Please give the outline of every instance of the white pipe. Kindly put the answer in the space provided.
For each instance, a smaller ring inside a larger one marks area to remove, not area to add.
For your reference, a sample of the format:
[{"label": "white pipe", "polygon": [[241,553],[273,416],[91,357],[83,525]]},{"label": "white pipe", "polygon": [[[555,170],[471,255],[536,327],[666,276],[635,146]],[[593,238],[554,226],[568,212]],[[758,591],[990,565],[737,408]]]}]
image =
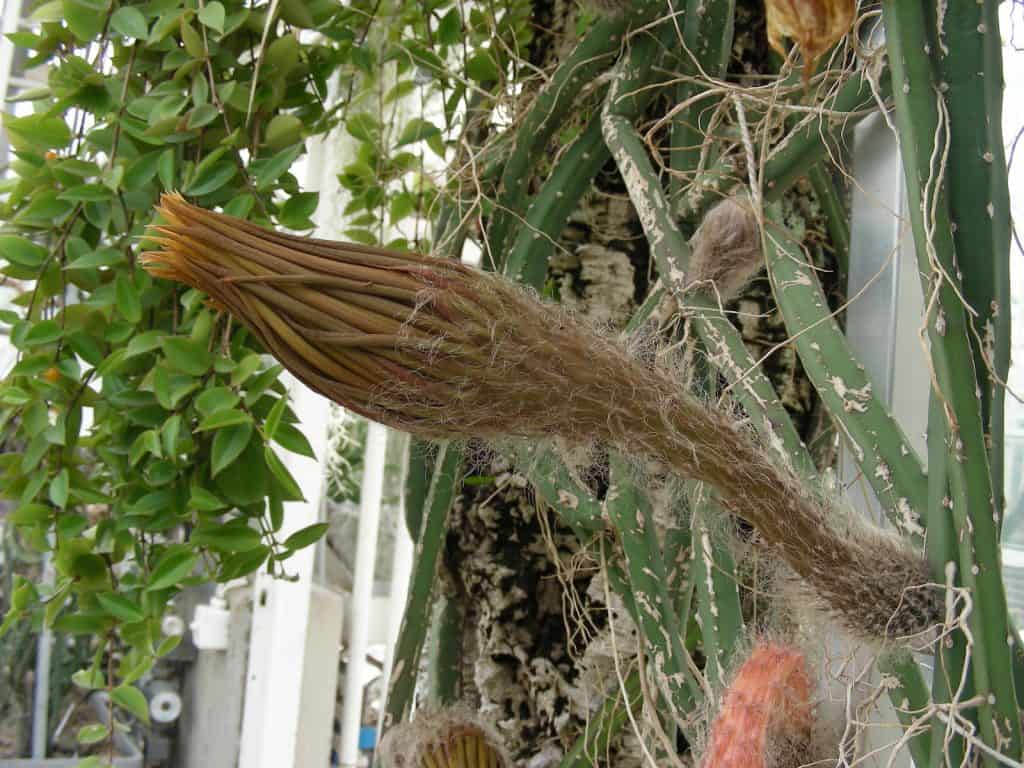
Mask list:
[{"label": "white pipe", "polygon": [[[307,657],[307,643],[315,617],[311,612],[313,596],[314,547],[306,547],[288,559],[285,570],[296,580],[286,581],[261,573],[256,577],[253,593],[252,616],[238,765],[248,768],[301,768],[327,765],[333,713],[311,707],[311,697],[303,684],[306,668],[313,664],[336,668],[337,659]],[[298,530],[319,521],[326,450],[327,401],[289,376],[282,377],[290,390],[294,412],[320,461],[289,453],[282,458],[308,500],[285,502],[284,522],[278,536],[283,539]],[[321,746],[322,760],[301,762],[296,755]],[[334,676],[325,685],[334,686]]]},{"label": "white pipe", "polygon": [[[35,669],[35,680],[33,700],[33,713],[31,735],[32,757],[36,759],[47,757],[48,733],[48,713],[52,648],[54,640],[52,630],[44,626],[37,640],[37,653]],[[46,552],[43,557],[43,581],[47,584],[54,584],[54,575],[50,553]]]},{"label": "white pipe", "polygon": [[[415,545],[409,533],[405,517],[404,491],[408,457],[408,449],[402,451],[405,459],[401,480],[398,491],[398,513],[396,517],[395,538],[391,570],[391,589],[389,601],[389,624],[387,637],[382,691],[386,695],[393,667],[395,647],[405,609],[414,556]],[[386,701],[381,701],[381,717],[386,711]]]},{"label": "white pipe", "polygon": [[364,667],[368,644],[369,616],[372,598],[376,552],[383,487],[387,433],[386,428],[371,421],[368,426],[364,457],[364,469],[362,482],[352,592],[351,617],[348,635],[348,661],[343,698],[340,750],[340,763],[343,768],[357,768],[358,744],[363,698]]},{"label": "white pipe", "polygon": [[[324,675],[322,684],[329,687],[332,702],[336,694],[337,657],[307,659],[308,626],[317,618],[310,615],[313,593],[315,548],[310,547],[298,552],[286,562],[288,572],[299,577],[295,582],[281,581],[261,572],[253,587],[253,609],[238,765],[248,768],[305,768],[306,764],[297,762],[297,753],[323,744],[323,760],[307,763],[314,768],[328,764],[333,713],[310,712],[308,698],[303,695],[304,671],[311,664],[336,670],[329,679]],[[284,376],[293,398],[293,406],[302,430],[310,440],[318,461],[309,460],[294,453],[283,457],[309,502],[288,502],[281,537],[319,521],[327,446],[328,401],[289,376]],[[343,129],[336,129],[326,136],[310,139],[304,173],[306,189],[321,191],[320,203],[314,217],[320,237],[340,237],[336,213],[345,207],[335,199],[340,188],[334,174],[341,169],[340,159],[350,147],[342,141]],[[327,105],[337,103],[337,78],[332,77],[328,90]]]},{"label": "white pipe", "polygon": [[22,0],[5,0],[2,23],[2,37],[0,37],[0,99],[6,99],[8,89],[11,84],[13,60],[15,48],[14,44],[7,36],[17,31],[21,15]]}]

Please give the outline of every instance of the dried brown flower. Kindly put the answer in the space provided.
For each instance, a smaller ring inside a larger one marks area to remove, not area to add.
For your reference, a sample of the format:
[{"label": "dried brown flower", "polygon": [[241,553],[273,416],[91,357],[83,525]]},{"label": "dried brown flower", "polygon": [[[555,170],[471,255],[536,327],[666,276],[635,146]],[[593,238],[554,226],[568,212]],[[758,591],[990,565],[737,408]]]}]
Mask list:
[{"label": "dried brown flower", "polygon": [[176,195],[165,195],[159,209],[167,223],[153,227],[151,236],[163,249],[143,255],[142,262],[151,273],[198,287],[247,325],[275,356],[302,381],[325,396],[372,419],[421,436],[449,438],[558,437],[571,444],[605,443],[662,461],[681,475],[712,484],[730,511],[749,521],[796,572],[811,584],[820,598],[859,632],[874,636],[908,635],[926,629],[940,616],[941,596],[919,587],[928,581],[928,565],[894,539],[868,531],[840,534],[832,527],[827,502],[813,496],[790,471],[771,458],[723,412],[707,408],[680,387],[672,370],[644,363],[618,343],[500,277],[453,262],[382,249],[276,233],[235,218],[195,208]]},{"label": "dried brown flower", "polygon": [[770,45],[782,55],[787,55],[782,39],[787,36],[799,45],[805,58],[805,80],[813,71],[817,59],[848,32],[853,22],[856,12],[856,0],[765,0],[767,32]]}]

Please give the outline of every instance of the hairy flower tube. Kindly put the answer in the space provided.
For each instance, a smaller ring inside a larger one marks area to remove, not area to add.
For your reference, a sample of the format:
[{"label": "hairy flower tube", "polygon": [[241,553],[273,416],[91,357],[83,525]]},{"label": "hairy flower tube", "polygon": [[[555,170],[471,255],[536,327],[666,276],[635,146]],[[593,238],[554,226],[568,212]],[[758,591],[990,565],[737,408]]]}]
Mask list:
[{"label": "hairy flower tube", "polygon": [[813,688],[803,655],[791,646],[775,643],[760,643],[739,669],[725,693],[721,709],[713,722],[709,744],[701,764],[703,768],[766,768],[770,766],[795,766],[807,763],[807,751],[811,736],[813,712],[811,697]]},{"label": "hairy flower tube", "polygon": [[634,357],[621,342],[600,333],[500,277],[448,261],[382,249],[283,234],[189,205],[178,195],[164,195],[159,211],[166,223],[153,227],[150,236],[163,250],[144,254],[142,262],[152,274],[196,286],[246,324],[274,356],[308,386],[347,408],[395,428],[429,438],[560,438],[573,445],[600,442],[661,461],[680,475],[712,484],[729,510],[748,521],[831,610],[856,632],[871,637],[907,636],[926,630],[941,618],[942,594],[928,587],[928,564],[896,539],[871,529],[836,530],[827,501],[809,492],[789,470],[768,456],[729,414],[706,407],[679,385],[674,372]]},{"label": "hairy flower tube", "polygon": [[414,720],[396,724],[387,731],[378,748],[379,763],[386,768],[507,768],[512,765],[512,761],[496,732],[466,707],[459,705],[433,710],[429,709],[418,711]]}]

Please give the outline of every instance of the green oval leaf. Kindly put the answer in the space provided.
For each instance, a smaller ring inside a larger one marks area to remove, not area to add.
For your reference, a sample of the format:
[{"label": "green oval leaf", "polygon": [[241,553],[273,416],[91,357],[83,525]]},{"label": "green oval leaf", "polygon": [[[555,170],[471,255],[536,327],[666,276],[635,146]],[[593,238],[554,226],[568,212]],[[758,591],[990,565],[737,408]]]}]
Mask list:
[{"label": "green oval leaf", "polygon": [[75,685],[88,690],[94,690],[106,687],[106,681],[104,676],[101,671],[90,667],[76,671],[71,678]]},{"label": "green oval leaf", "polygon": [[195,404],[198,411],[204,416],[208,416],[219,411],[232,407],[238,403],[240,398],[235,392],[228,387],[220,386],[205,391],[196,398]]},{"label": "green oval leaf", "polygon": [[185,189],[185,193],[192,196],[200,196],[209,194],[220,189],[230,181],[237,174],[237,166],[230,160],[222,160],[199,173]]},{"label": "green oval leaf", "polygon": [[477,53],[471,57],[466,61],[465,70],[467,75],[472,79],[478,82],[491,81],[499,80],[500,72],[491,54],[485,50]]},{"label": "green oval leaf", "polygon": [[44,504],[36,503],[28,503],[20,506],[5,519],[16,525],[32,525],[50,520],[53,514],[53,510]]},{"label": "green oval leaf", "polygon": [[129,6],[122,6],[111,16],[110,25],[112,29],[123,36],[143,40],[148,37],[148,26],[142,13],[136,8]]},{"label": "green oval leaf", "polygon": [[101,607],[111,615],[123,622],[133,623],[145,620],[145,614],[137,604],[125,596],[111,592],[97,593],[96,597]]},{"label": "green oval leaf", "polygon": [[273,440],[290,452],[298,454],[313,459],[317,458],[308,440],[303,433],[292,424],[285,423],[281,423],[276,430],[274,435]]},{"label": "green oval leaf", "polygon": [[145,697],[139,689],[129,685],[120,685],[111,692],[111,697],[114,702],[144,723],[149,723],[149,712],[148,703]]},{"label": "green oval leaf", "polygon": [[100,267],[116,266],[125,263],[123,253],[113,248],[99,248],[99,249],[83,255],[65,266],[65,270],[94,269]]},{"label": "green oval leaf", "polygon": [[231,553],[248,551],[261,545],[262,540],[258,531],[244,524],[232,522],[228,524],[216,524],[204,527],[199,527],[193,530],[189,542],[194,545],[209,547],[218,551]]},{"label": "green oval leaf", "polygon": [[27,333],[24,338],[24,346],[29,347],[38,346],[55,342],[63,336],[63,331],[60,325],[54,320],[44,320],[35,324]]},{"label": "green oval leaf", "polygon": [[194,376],[198,376],[208,372],[211,363],[211,359],[205,344],[201,344],[181,337],[170,337],[162,340],[161,345],[168,361],[175,369]]},{"label": "green oval leaf", "polygon": [[[193,484],[191,488],[191,493],[188,505],[189,507],[205,512],[215,511],[223,509],[228,505],[214,494],[201,486]],[[224,432],[237,428],[230,428]]]},{"label": "green oval leaf", "polygon": [[205,126],[213,122],[220,114],[219,110],[213,104],[205,103],[196,106],[189,114],[187,121],[187,129],[195,129]]},{"label": "green oval leaf", "polygon": [[49,492],[49,497],[55,506],[63,509],[67,503],[69,491],[69,474],[67,468],[63,468],[50,483]]},{"label": "green oval leaf", "polygon": [[142,308],[138,290],[128,277],[123,274],[118,274],[115,281],[116,306],[121,315],[130,323],[135,324],[141,320],[142,314]]},{"label": "green oval leaf", "polygon": [[97,723],[84,726],[80,728],[77,734],[77,739],[79,743],[86,745],[94,744],[105,740],[108,736],[110,732],[107,726]]},{"label": "green oval leaf", "polygon": [[198,426],[197,431],[205,431],[243,424],[248,424],[252,422],[252,417],[248,414],[237,409],[228,409],[216,412],[202,420]]},{"label": "green oval leaf", "polygon": [[154,591],[174,586],[191,574],[198,559],[198,555],[185,547],[172,549],[165,553],[154,568],[145,591]]},{"label": "green oval leaf", "polygon": [[89,43],[94,38],[98,37],[103,28],[105,21],[107,3],[103,0],[63,0],[64,20],[78,40]]},{"label": "green oval leaf", "polygon": [[421,118],[413,118],[407,123],[400,136],[397,142],[397,146],[402,146],[427,139],[433,136],[440,135],[441,131],[437,126],[430,122]]},{"label": "green oval leaf", "polygon": [[161,341],[166,335],[163,331],[153,330],[141,333],[131,339],[125,349],[125,355],[126,359],[149,352],[161,346]]},{"label": "green oval leaf", "polygon": [[280,485],[283,494],[282,498],[287,501],[303,501],[305,498],[297,482],[270,446],[264,446],[264,458],[267,466]]},{"label": "green oval leaf", "polygon": [[271,553],[271,549],[263,544],[250,550],[231,555],[224,559],[217,578],[222,581],[242,577],[258,569],[267,559]]},{"label": "green oval leaf", "polygon": [[96,184],[81,184],[69,188],[65,190],[58,195],[58,199],[76,202],[98,202],[109,201],[112,195],[111,191],[102,185]]},{"label": "green oval leaf", "polygon": [[33,269],[40,267],[44,262],[48,254],[47,249],[25,238],[11,235],[0,236],[0,257],[14,264]]},{"label": "green oval leaf", "polygon": [[214,478],[223,470],[232,464],[242,452],[248,443],[253,431],[252,423],[243,423],[218,430],[214,437],[211,454],[211,473]]},{"label": "green oval leaf", "polygon": [[225,15],[226,17],[224,6],[218,0],[214,0],[208,3],[198,12],[198,18],[201,23],[209,28],[214,30],[219,33],[223,33],[224,29]]},{"label": "green oval leaf", "polygon": [[294,144],[301,139],[303,123],[297,116],[289,114],[279,114],[272,118],[266,129],[264,140],[268,147],[277,150]]},{"label": "green oval leaf", "polygon": [[288,549],[295,550],[304,548],[314,543],[322,537],[329,527],[329,523],[316,523],[301,529],[292,534],[284,541],[283,546]]}]

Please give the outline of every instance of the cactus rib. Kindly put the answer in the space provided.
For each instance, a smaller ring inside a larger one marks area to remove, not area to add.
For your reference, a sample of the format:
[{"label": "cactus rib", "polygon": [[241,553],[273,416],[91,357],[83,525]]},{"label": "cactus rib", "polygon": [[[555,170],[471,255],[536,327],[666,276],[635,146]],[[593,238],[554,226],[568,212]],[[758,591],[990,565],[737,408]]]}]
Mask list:
[{"label": "cactus rib", "polygon": [[[950,457],[947,463],[953,516],[958,529],[958,578],[973,594],[974,608],[969,621],[974,640],[971,666],[977,695],[984,699],[978,710],[981,739],[989,748],[1015,755],[1021,754],[1021,728],[1014,683],[1009,621],[1000,564],[1001,558],[992,482],[970,342],[968,320],[963,306],[943,168],[935,168],[936,158],[942,158],[944,147],[935,143],[948,137],[948,106],[936,80],[933,59],[921,56],[921,51],[934,51],[938,43],[928,35],[929,27],[921,5],[883,0],[883,14],[893,80],[896,118],[918,263],[925,285],[927,333],[931,351],[934,383],[946,409]],[[988,766],[996,764],[987,752],[982,758]],[[1000,115],[987,115],[988,120],[1000,120]]]}]

